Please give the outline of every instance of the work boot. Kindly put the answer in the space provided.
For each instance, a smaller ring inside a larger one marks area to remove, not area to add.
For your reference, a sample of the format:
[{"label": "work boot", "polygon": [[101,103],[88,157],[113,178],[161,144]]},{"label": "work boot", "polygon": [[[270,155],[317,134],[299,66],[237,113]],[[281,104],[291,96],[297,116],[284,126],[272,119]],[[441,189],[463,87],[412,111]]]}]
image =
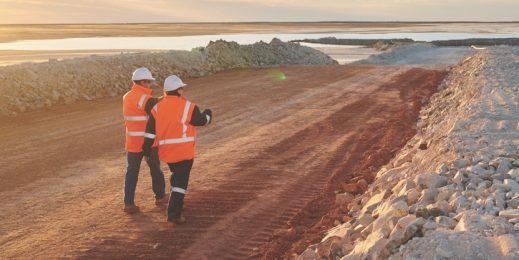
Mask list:
[{"label": "work boot", "polygon": [[140,211],[139,207],[134,204],[126,204],[124,207],[124,212],[128,213],[129,214],[134,214]]},{"label": "work boot", "polygon": [[166,207],[168,204],[169,200],[169,196],[166,194],[165,196],[159,199],[156,199],[155,201],[155,205],[159,207]]},{"label": "work boot", "polygon": [[177,218],[172,218],[168,217],[167,221],[171,223],[182,224],[184,224],[186,221],[185,217],[181,216]]}]

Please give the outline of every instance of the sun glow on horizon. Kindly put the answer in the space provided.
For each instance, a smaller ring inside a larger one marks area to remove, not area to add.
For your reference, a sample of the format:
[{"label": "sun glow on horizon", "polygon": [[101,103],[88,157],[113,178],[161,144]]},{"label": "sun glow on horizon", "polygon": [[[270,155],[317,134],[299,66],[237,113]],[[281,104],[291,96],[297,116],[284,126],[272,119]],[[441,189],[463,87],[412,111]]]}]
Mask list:
[{"label": "sun glow on horizon", "polygon": [[0,24],[35,23],[135,23],[158,22],[215,22],[298,21],[509,21],[518,20],[516,12],[519,8],[519,1],[509,0],[482,0],[478,1],[470,0],[439,0],[435,1],[417,0],[352,0],[348,1],[332,0],[311,1],[307,0],[266,0],[262,1],[252,0],[180,0],[176,1],[166,0],[122,0],[116,1],[88,0],[77,0],[72,2],[63,0],[0,0]]}]

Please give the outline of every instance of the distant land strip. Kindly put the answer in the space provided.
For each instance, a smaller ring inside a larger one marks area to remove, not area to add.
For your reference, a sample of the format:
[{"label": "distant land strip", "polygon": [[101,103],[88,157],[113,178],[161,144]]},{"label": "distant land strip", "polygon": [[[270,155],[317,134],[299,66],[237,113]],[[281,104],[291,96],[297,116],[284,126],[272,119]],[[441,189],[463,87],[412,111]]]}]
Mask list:
[{"label": "distant land strip", "polygon": [[[406,43],[425,42],[427,41],[415,41],[411,39],[407,38],[393,39],[338,39],[335,37],[325,37],[327,38],[312,39],[292,40],[292,42],[318,43],[321,44],[346,45],[352,45],[373,46],[381,43],[390,45],[400,43]],[[469,38],[471,39],[451,40],[440,40],[427,42],[438,46],[470,46],[474,45],[479,46],[493,46],[500,45],[519,46],[519,38]]]}]

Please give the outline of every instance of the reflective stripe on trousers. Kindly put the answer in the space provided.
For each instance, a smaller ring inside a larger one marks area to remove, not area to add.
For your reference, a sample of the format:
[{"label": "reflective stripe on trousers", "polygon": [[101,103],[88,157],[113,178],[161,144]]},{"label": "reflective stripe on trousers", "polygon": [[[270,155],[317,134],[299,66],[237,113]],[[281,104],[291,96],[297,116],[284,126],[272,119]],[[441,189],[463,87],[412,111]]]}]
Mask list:
[{"label": "reflective stripe on trousers", "polygon": [[185,194],[186,194],[186,190],[178,187],[172,187],[171,190],[172,194],[174,192]]},{"label": "reflective stripe on trousers", "polygon": [[188,187],[188,183],[191,169],[193,164],[193,160],[187,160],[176,163],[167,163],[172,173],[170,181],[171,185],[171,189],[170,198],[168,205],[168,218],[177,218],[181,216],[183,207],[185,194]]}]

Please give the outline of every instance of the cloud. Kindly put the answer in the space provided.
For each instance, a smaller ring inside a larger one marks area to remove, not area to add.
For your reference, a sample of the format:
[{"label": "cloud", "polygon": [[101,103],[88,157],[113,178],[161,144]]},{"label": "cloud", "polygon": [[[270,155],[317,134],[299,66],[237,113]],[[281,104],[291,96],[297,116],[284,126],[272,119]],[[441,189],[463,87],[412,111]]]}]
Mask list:
[{"label": "cloud", "polygon": [[176,4],[172,1],[162,0],[149,0],[145,1],[135,0],[104,1],[102,0],[77,0],[73,1],[61,0],[0,0],[0,23],[49,23],[86,22],[90,23],[103,22],[137,22],[166,21],[172,22],[186,20],[196,20],[201,18],[200,13],[193,13],[188,5],[184,4]]},{"label": "cloud", "polygon": [[294,17],[293,13],[302,13],[296,21],[351,21],[355,20],[362,21],[418,21],[481,20],[517,20],[517,15],[510,11],[519,9],[519,1],[511,0],[395,0],[302,0],[295,1],[285,0],[266,0],[262,1],[246,0],[201,0],[207,3],[218,4],[229,7],[233,5],[246,6],[255,12],[249,13],[251,17],[272,18],[276,20],[286,21],[288,17]]},{"label": "cloud", "polygon": [[519,1],[513,0],[432,0],[299,0],[149,0],[121,0],[115,1],[93,0],[46,0],[0,0],[0,23],[83,23],[130,22],[206,22],[271,21],[326,21],[335,20],[350,21],[354,20],[365,21],[398,20],[402,21],[419,20],[516,20],[517,15],[513,11],[519,9]]}]

